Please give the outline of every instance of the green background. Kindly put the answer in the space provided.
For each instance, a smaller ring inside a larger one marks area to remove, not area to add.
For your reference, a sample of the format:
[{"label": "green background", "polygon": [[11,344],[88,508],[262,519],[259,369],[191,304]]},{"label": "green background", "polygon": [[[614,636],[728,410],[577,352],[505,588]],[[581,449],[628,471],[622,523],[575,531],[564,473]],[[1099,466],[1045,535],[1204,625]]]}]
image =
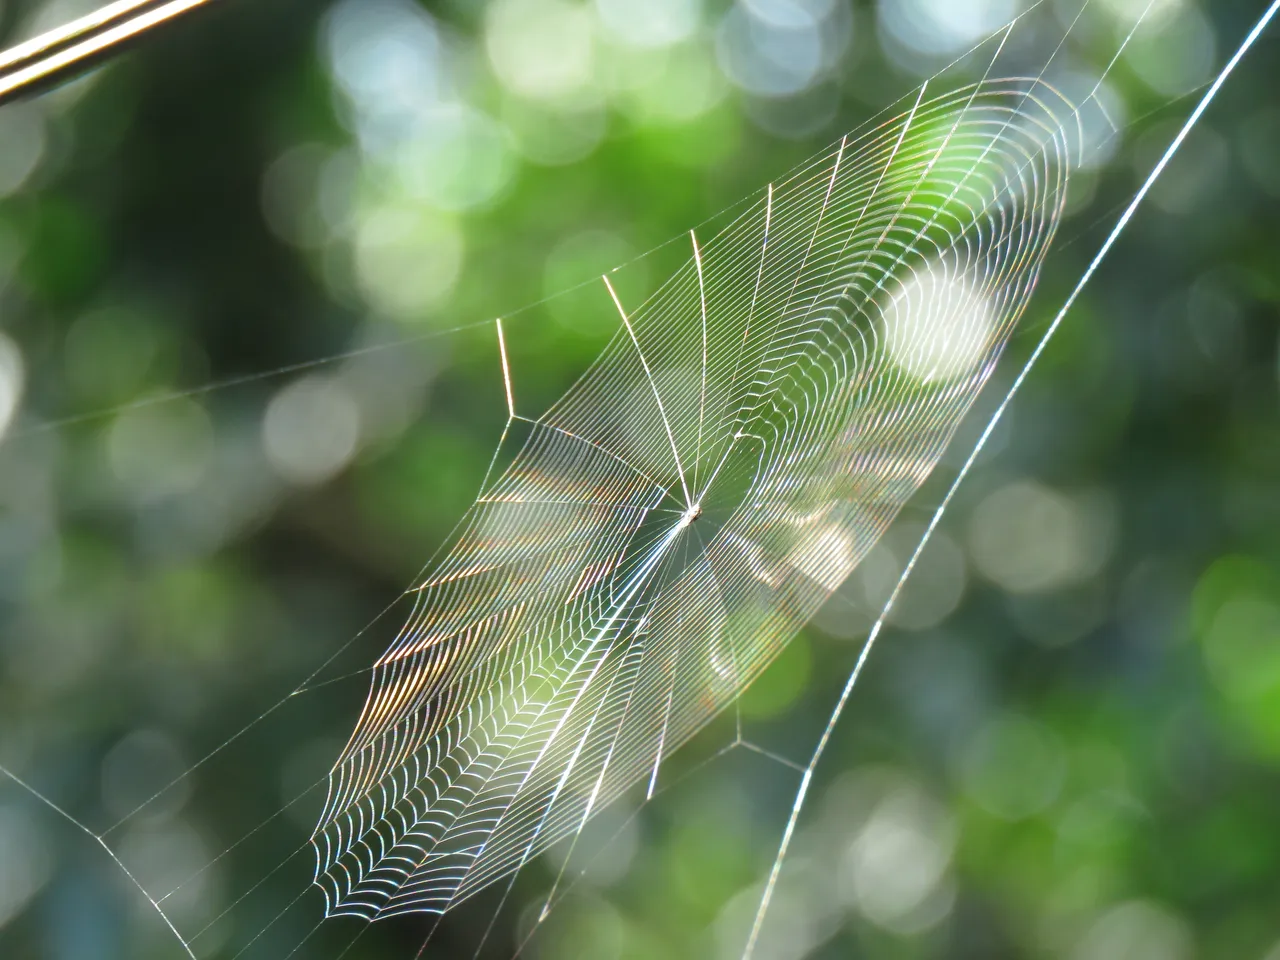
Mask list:
[{"label": "green background", "polygon": [[[506,414],[491,317],[506,316],[518,408],[534,416],[579,372],[617,324],[593,278],[616,265],[623,298],[641,296],[688,254],[663,246],[897,101],[1019,8],[1012,1],[844,0],[501,0],[224,1],[81,82],[0,110],[0,602],[0,763],[84,825],[84,830],[0,776],[0,957],[64,959],[182,957],[181,946],[92,835],[102,836],[156,898],[215,861],[164,903],[198,957],[231,957],[283,910],[244,956],[338,956],[361,925],[320,919],[315,895],[305,845],[318,796],[281,808],[322,774],[357,716],[369,664],[395,635],[404,604],[363,629],[410,584],[475,494]],[[872,658],[824,763],[760,947],[763,957],[1276,960],[1280,953],[1280,453],[1276,313],[1280,297],[1280,129],[1274,31],[1241,67],[1064,324],[950,510]],[[663,770],[671,787],[637,812],[607,810],[573,853],[591,866],[529,942],[525,956],[592,959],[736,956],[803,765],[885,594],[980,427],[1191,105],[1261,12],[1258,2],[1158,0],[1104,90],[1121,135],[1072,180],[1069,212],[1023,325],[951,454],[873,556],[742,701],[743,746],[699,767],[736,737],[731,714]],[[483,955],[509,956],[530,931],[567,849],[530,865],[498,911],[504,885],[443,918],[424,956],[472,956],[496,914]],[[1094,0],[1062,47],[1063,78],[1098,76],[1145,2]],[[997,73],[1042,65],[1080,5],[1045,2],[1012,37]],[[415,917],[372,925],[347,956],[412,958],[434,921]],[[0,35],[16,41],[88,7],[0,2]],[[939,90],[976,78],[989,49],[936,81]]]}]

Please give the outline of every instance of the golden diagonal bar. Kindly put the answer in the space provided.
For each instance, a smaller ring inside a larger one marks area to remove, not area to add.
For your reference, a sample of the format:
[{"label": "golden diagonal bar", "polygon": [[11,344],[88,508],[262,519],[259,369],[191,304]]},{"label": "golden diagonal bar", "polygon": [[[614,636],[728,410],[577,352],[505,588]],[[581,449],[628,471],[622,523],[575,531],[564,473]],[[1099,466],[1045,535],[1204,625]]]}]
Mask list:
[{"label": "golden diagonal bar", "polygon": [[54,29],[0,53],[0,105],[44,89],[73,77],[121,52],[160,28],[216,1],[209,0],[120,0],[63,26]]}]

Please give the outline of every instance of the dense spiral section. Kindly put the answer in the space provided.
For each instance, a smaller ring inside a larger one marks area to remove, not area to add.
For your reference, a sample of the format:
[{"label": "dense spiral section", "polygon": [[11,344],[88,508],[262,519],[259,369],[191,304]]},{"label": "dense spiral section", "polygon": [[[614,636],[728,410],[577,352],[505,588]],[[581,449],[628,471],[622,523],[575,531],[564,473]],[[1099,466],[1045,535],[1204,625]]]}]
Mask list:
[{"label": "dense spiral section", "polygon": [[374,917],[410,911],[441,912],[520,866],[632,786],[656,783],[664,758],[692,736],[759,674],[859,563],[932,470],[990,373],[1028,301],[1063,211],[1075,116],[1072,106],[1040,80],[984,81],[930,101],[921,96],[902,114],[849,137],[744,205],[734,220],[706,241],[691,233],[689,260],[644,303],[630,310],[618,300],[618,333],[568,394],[533,420],[506,468],[488,481],[444,557],[417,589],[414,614],[375,667],[365,709],[330,775],[327,801],[312,840],[329,913]]}]

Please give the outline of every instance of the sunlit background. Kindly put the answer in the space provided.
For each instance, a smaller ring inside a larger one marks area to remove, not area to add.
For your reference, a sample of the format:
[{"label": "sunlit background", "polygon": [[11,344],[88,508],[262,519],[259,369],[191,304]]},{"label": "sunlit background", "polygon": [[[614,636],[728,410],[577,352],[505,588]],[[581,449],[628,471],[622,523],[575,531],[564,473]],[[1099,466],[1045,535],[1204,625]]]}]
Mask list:
[{"label": "sunlit background", "polygon": [[[468,326],[570,290],[690,229],[904,96],[1028,5],[1024,0],[272,0],[228,0],[107,69],[0,114],[0,764],[101,833],[291,691],[345,643],[353,672],[380,654],[396,624],[359,631],[410,583],[471,499],[497,442],[505,404],[488,328]],[[1265,39],[1186,146],[1038,367],[921,561],[827,755],[760,946],[759,958],[1069,958],[1073,960],[1280,960],[1280,425],[1276,317],[1280,296],[1280,119],[1276,39]],[[744,736],[777,759],[742,747],[698,770],[629,819],[610,809],[582,842],[593,866],[529,942],[525,955],[552,960],[737,957],[803,764],[940,491],[930,488],[742,702]],[[1144,9],[1147,18],[1098,93],[1123,135],[1095,146],[1073,178],[1067,220],[1022,330],[939,478],[946,481],[1126,200],[1263,7],[1253,0],[1092,0],[1054,64],[1062,89],[1088,92]],[[181,957],[181,946],[94,839],[0,776],[0,957],[61,959]],[[323,701],[187,778],[109,836],[163,893],[198,871],[322,774],[356,715],[365,681],[358,677]],[[572,295],[543,302],[511,327],[516,385],[534,415],[587,363],[617,319]],[[250,860],[222,858],[168,902],[180,930],[195,935],[290,851],[282,844]],[[509,956],[529,933],[568,848],[531,865],[496,922],[485,955]],[[1079,0],[1045,0],[1002,62],[1036,71],[1076,18]],[[69,20],[97,2],[0,2],[0,36],[11,42]],[[472,956],[497,902],[446,917],[425,956]],[[377,924],[350,956],[412,958],[430,924]],[[233,957],[244,940],[215,925],[192,944],[200,957]],[[334,957],[352,928],[323,926],[298,956]],[[623,271],[638,291],[663,279],[656,255]],[[731,719],[692,752],[700,760],[734,738]],[[291,809],[288,842],[308,836],[313,813]],[[304,929],[279,932],[283,957]],[[285,904],[263,903],[259,927]]]}]

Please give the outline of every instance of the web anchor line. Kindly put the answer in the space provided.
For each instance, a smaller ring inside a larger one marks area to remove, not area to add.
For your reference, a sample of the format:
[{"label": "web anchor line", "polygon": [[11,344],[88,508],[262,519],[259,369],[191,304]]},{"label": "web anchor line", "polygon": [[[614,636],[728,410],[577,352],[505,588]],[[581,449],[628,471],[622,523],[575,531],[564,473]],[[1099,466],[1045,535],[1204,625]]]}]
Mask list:
[{"label": "web anchor line", "polygon": [[883,626],[960,485],[971,471],[1009,407],[1056,332],[1143,203],[1152,188],[1197,125],[1228,79],[1280,11],[1280,0],[1273,0],[1211,85],[1136,193],[1037,343],[949,487],[875,622],[806,767],[795,799],[742,955],[742,960],[751,960],[802,810],[811,787],[814,773],[826,750]]},{"label": "web anchor line", "polygon": [[46,807],[92,839],[112,860],[130,882],[147,901],[159,916],[165,925],[173,934],[190,960],[198,960],[187,940],[182,936],[159,902],[150,895],[137,877],[111,848],[102,836],[92,831],[88,826],[77,819],[43,793],[5,766],[0,765],[0,772]]},{"label": "web anchor line", "polygon": [[505,396],[509,418],[513,419],[517,417],[512,384],[511,370],[503,324],[501,317],[495,320],[501,363]]}]

